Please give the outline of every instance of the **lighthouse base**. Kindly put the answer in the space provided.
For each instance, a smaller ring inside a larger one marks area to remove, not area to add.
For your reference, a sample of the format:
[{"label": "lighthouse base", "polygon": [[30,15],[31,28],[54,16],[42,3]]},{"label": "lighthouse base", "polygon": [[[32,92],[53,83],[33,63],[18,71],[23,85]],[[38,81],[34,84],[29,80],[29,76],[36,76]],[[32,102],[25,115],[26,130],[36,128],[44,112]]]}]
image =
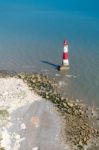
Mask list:
[{"label": "lighthouse base", "polygon": [[59,66],[58,70],[62,72],[63,72],[69,69],[71,67],[64,65],[60,65],[62,66]]}]

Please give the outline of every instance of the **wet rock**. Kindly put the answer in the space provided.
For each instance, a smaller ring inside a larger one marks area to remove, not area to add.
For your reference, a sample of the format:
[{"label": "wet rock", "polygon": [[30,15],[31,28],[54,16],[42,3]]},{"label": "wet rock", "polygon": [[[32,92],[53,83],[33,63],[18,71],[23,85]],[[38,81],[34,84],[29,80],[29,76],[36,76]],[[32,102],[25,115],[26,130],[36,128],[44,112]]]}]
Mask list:
[{"label": "wet rock", "polygon": [[[83,144],[79,144],[77,145],[80,150],[83,150]],[[80,142],[79,141],[79,143],[80,143]]]}]

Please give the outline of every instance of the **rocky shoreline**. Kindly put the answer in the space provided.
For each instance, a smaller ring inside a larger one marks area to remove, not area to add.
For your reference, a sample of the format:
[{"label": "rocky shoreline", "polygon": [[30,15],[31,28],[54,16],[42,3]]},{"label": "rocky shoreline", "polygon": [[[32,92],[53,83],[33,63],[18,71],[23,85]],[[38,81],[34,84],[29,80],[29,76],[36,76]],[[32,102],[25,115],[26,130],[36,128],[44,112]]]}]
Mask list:
[{"label": "rocky shoreline", "polygon": [[75,101],[71,101],[66,98],[62,97],[58,92],[57,94],[57,82],[54,80],[48,78],[48,76],[41,74],[27,74],[21,73],[17,75],[17,77],[22,79],[25,83],[27,83],[29,87],[33,90],[39,95],[44,98],[52,102],[61,115],[63,124],[64,124],[64,128],[62,130],[62,136],[64,140],[64,142],[68,142],[72,144],[71,145],[76,146],[76,148],[81,149],[91,141],[91,139],[99,137],[99,132],[93,125],[92,120],[93,119],[88,116],[88,108],[85,104],[81,103],[76,103]]},{"label": "rocky shoreline", "polygon": [[[34,73],[32,74],[25,73],[13,74],[10,75],[9,73],[0,73],[0,77],[15,77],[19,79],[22,79],[29,87],[32,90],[43,98],[52,102],[59,113],[61,115],[63,128],[62,129],[60,134],[61,134],[62,141],[66,142],[64,143],[70,143],[68,144],[72,146],[70,147],[75,147],[75,150],[84,149],[84,146],[88,145],[93,139],[95,139],[99,138],[99,131],[93,124],[91,115],[88,115],[89,111],[87,106],[84,104],[79,102],[69,100],[57,92],[57,86],[58,86],[57,82],[53,79],[49,79],[49,77],[45,75],[41,74]],[[0,150],[2,150],[1,148]]]}]

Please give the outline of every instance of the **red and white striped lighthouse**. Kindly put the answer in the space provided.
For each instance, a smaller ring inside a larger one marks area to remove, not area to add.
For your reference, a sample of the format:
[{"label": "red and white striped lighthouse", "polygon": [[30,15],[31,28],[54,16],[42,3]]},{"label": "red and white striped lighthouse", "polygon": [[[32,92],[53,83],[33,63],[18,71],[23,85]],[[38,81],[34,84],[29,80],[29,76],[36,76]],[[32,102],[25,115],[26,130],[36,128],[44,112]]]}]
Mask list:
[{"label": "red and white striped lighthouse", "polygon": [[68,41],[66,40],[64,40],[64,46],[63,53],[62,64],[59,68],[60,71],[63,71],[69,69],[69,61],[68,48]]},{"label": "red and white striped lighthouse", "polygon": [[68,41],[66,40],[64,40],[64,44],[63,55],[62,65],[67,66],[69,66],[69,62],[68,51]]}]

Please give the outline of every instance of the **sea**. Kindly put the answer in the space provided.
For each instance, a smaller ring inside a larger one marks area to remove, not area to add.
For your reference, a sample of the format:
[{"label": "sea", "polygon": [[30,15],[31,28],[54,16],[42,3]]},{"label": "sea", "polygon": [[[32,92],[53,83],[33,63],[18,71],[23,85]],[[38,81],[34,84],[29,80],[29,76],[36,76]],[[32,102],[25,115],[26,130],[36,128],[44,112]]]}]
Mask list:
[{"label": "sea", "polygon": [[[59,81],[59,85],[61,90],[66,97],[73,99],[82,100],[88,104],[94,106],[99,107],[99,17],[98,4],[96,0],[86,1],[85,0],[80,2],[78,1],[74,2],[73,0],[60,2],[59,0],[53,2],[48,0],[48,4],[43,0],[42,1],[38,0],[37,2],[34,0],[34,2],[30,0],[29,3],[25,1],[21,3],[19,0],[14,2],[10,0],[8,2],[5,0],[0,3],[0,70],[6,70],[20,72],[24,71],[27,72],[35,72],[47,74],[55,78]],[[69,44],[69,57],[70,69],[64,73],[62,73],[57,70],[57,66],[61,65],[62,61],[63,47],[63,43],[64,39],[67,39]]]}]

